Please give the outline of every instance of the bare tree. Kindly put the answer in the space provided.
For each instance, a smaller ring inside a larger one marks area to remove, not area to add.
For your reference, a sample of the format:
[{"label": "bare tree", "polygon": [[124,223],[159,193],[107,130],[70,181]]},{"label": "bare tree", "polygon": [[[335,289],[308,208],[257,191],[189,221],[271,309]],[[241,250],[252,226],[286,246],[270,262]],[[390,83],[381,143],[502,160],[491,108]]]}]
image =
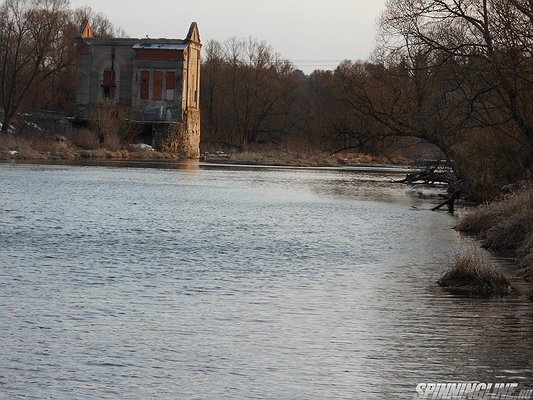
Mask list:
[{"label": "bare tree", "polygon": [[[533,132],[531,107],[533,66],[532,54],[533,44],[533,3],[527,0],[425,0],[420,1],[390,0],[381,24],[385,39],[384,48],[389,57],[403,58],[424,49],[431,58],[426,70],[445,60],[453,60],[465,68],[463,87],[468,88],[463,94],[473,110],[471,116],[481,123],[492,126],[499,124],[502,131],[508,132],[507,136],[529,149],[528,153],[533,155]],[[530,155],[525,162],[527,168],[532,165],[533,159]]]},{"label": "bare tree", "polygon": [[497,192],[500,186],[521,179],[526,179],[532,166],[533,152],[532,124],[533,120],[533,86],[531,81],[533,74],[532,45],[531,0],[390,0],[381,21],[381,43],[373,64],[346,63],[340,66],[336,74],[344,90],[345,100],[355,113],[370,116],[378,125],[378,131],[385,136],[410,136],[425,139],[438,147],[452,164],[464,187],[480,200]]},{"label": "bare tree", "polygon": [[207,112],[207,118],[204,118],[205,139],[212,141],[242,148],[254,143],[277,140],[294,126],[294,118],[287,118],[293,112],[292,103],[296,100],[295,92],[299,84],[294,74],[294,69],[288,61],[282,59],[265,43],[250,39],[231,38],[221,44],[213,41],[206,46],[207,58],[203,65],[203,83],[205,91],[202,97],[204,113]]},{"label": "bare tree", "polygon": [[95,37],[100,37],[104,38],[109,37],[125,37],[127,36],[124,30],[120,27],[114,26],[108,18],[103,13],[95,12],[91,7],[85,6],[74,9],[71,13],[71,18],[72,22],[78,29],[83,26],[86,22],[89,22],[93,33]]},{"label": "bare tree", "polygon": [[213,144],[221,143],[222,144],[231,142],[227,138],[223,137],[224,133],[221,127],[225,105],[227,97],[222,85],[223,72],[225,64],[224,56],[221,44],[217,41],[211,39],[204,48],[205,56],[202,65],[201,96],[202,106],[202,122],[203,126],[202,133],[202,142],[209,142]]},{"label": "bare tree", "polygon": [[69,47],[68,21],[68,0],[6,0],[0,7],[0,100],[4,113],[2,132],[7,132],[10,124],[23,104],[34,85],[43,82],[56,72],[66,67],[71,61],[72,53],[64,50]]}]

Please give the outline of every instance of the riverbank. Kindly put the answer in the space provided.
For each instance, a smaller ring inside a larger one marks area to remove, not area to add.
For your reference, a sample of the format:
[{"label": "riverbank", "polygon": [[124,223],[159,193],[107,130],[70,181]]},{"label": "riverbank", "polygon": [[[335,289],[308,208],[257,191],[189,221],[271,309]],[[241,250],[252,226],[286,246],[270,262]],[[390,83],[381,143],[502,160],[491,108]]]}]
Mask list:
[{"label": "riverbank", "polygon": [[[185,158],[176,153],[156,151],[149,146],[140,144],[125,146],[119,149],[100,148],[92,149],[84,149],[75,145],[70,141],[62,137],[53,138],[49,137],[17,137],[13,135],[0,136],[0,160],[16,160],[35,161],[58,160],[101,159],[112,160],[181,160]],[[200,160],[210,163],[281,166],[310,167],[336,167],[362,164],[407,165],[409,160],[399,159],[391,159],[353,152],[344,152],[333,154],[323,151],[301,151],[282,149],[263,151],[264,150],[229,153],[218,152],[214,153],[205,153]]]},{"label": "riverbank", "polygon": [[214,163],[254,165],[284,166],[307,167],[336,167],[362,164],[401,165],[405,165],[409,162],[404,159],[396,159],[392,160],[384,157],[380,157],[354,152],[342,152],[337,154],[333,154],[322,151],[294,151],[283,149],[285,150],[253,151],[249,151],[234,153],[224,153],[220,152],[212,154],[209,153],[205,154],[204,161]]},{"label": "riverbank", "polygon": [[[483,247],[496,253],[511,256],[516,258],[519,269],[516,276],[533,283],[533,184],[529,183],[520,185],[513,191],[503,196],[498,200],[480,205],[464,216],[456,227],[458,231],[473,235],[481,241]],[[533,293],[530,293],[530,300],[533,300]]]},{"label": "riverbank", "polygon": [[16,160],[35,161],[58,160],[103,159],[136,159],[159,160],[178,160],[183,158],[179,154],[167,152],[161,152],[155,151],[148,146],[130,145],[120,149],[109,149],[105,148],[87,149],[83,149],[74,145],[68,140],[62,137],[51,138],[47,136],[41,137],[36,136],[32,137],[17,137],[13,135],[0,135],[0,160]]}]

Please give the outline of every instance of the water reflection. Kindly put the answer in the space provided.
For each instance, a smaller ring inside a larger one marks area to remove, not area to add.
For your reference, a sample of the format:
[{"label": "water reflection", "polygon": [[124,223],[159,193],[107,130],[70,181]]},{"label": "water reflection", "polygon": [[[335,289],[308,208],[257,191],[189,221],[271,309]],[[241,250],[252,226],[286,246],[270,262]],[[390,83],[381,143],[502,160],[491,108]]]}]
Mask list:
[{"label": "water reflection", "polygon": [[0,352],[2,393],[8,398],[238,398],[411,399],[417,382],[459,380],[531,382],[532,321],[521,316],[531,307],[522,296],[493,301],[457,298],[432,285],[462,242],[452,228],[456,220],[446,213],[424,212],[431,206],[407,193],[408,188],[389,183],[395,172],[273,169],[202,166],[193,169],[120,167],[56,166],[0,164],[0,243],[0,296],[3,328]]},{"label": "water reflection", "polygon": [[[167,169],[190,170],[199,170],[201,163],[194,160],[159,160],[141,159],[137,160],[127,159],[78,159],[76,160],[47,160],[46,165],[50,168],[56,169],[59,166],[65,166],[69,167],[74,166],[79,166],[94,167],[96,166],[114,168],[134,168]],[[9,164],[16,165],[35,165],[39,168],[46,168],[42,161],[36,160],[13,161]]]}]

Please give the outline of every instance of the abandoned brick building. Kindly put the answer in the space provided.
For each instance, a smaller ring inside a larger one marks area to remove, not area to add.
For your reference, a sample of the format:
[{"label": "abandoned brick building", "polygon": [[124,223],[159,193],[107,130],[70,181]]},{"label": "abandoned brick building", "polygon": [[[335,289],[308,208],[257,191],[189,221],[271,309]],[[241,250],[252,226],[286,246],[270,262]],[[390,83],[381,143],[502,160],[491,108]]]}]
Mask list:
[{"label": "abandoned brick building", "polygon": [[149,139],[154,147],[161,147],[163,143],[167,149],[177,151],[188,157],[197,158],[199,154],[200,126],[199,92],[200,86],[200,59],[201,43],[197,23],[192,23],[185,39],[172,39],[94,38],[90,25],[86,22],[77,41],[76,84],[76,116],[82,118],[90,118],[92,105],[109,101],[119,107],[132,110],[144,128],[149,130]]}]

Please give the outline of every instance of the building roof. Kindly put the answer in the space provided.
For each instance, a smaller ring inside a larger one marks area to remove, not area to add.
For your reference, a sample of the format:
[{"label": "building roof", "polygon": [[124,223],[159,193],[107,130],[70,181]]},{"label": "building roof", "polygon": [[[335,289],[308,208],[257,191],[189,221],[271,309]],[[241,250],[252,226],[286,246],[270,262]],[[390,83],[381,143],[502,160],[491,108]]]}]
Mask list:
[{"label": "building roof", "polygon": [[95,38],[91,28],[89,20],[85,20],[81,27],[79,35],[79,39],[83,39],[86,43],[112,44],[125,46],[132,45],[134,49],[147,49],[170,50],[184,50],[191,42],[201,46],[199,30],[196,22],[191,23],[188,33],[185,39],[147,38]]},{"label": "building roof", "polygon": [[188,45],[188,43],[175,43],[169,42],[163,39],[159,42],[140,42],[133,45],[133,49],[144,49],[148,50],[152,49],[157,50],[184,50]]}]

